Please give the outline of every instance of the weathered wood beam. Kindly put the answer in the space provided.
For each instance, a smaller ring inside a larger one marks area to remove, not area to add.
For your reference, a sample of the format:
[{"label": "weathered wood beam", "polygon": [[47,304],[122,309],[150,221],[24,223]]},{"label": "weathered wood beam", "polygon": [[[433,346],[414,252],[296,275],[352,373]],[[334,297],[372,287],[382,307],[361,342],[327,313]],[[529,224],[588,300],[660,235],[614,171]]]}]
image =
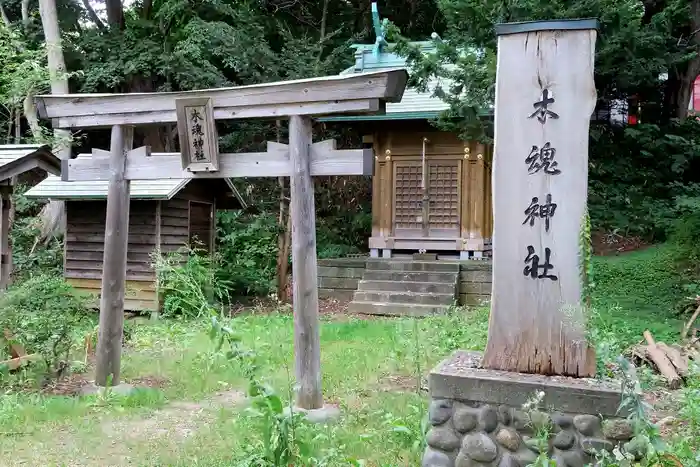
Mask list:
[{"label": "weathered wood beam", "polygon": [[126,161],[126,157],[133,143],[133,128],[116,125],[112,129],[110,151],[108,160],[111,172],[109,179],[104,244],[103,268],[101,291],[98,340],[97,344],[95,382],[99,387],[119,385],[124,312],[124,305],[127,261],[128,235],[130,196],[130,181],[124,177]]},{"label": "weathered wood beam", "polygon": [[48,95],[36,97],[37,107],[42,118],[52,119],[55,127],[63,128],[78,127],[95,127],[113,124],[136,124],[177,122],[175,99],[182,98],[211,98],[215,119],[232,119],[266,117],[279,117],[289,115],[316,115],[355,112],[377,112],[382,110],[382,102],[400,102],[408,76],[404,69],[378,72],[335,76],[271,83],[229,88],[163,93],[99,94]]},{"label": "weathered wood beam", "polygon": [[9,234],[11,226],[10,223],[10,216],[13,186],[8,183],[0,185],[0,201],[1,205],[0,212],[0,290],[4,290],[10,285],[12,270],[12,257],[10,245]]},{"label": "weathered wood beam", "polygon": [[60,162],[56,157],[54,161],[47,159],[46,160],[39,158],[20,158],[3,165],[0,171],[0,179],[4,180],[8,180],[12,178],[23,174],[35,168],[39,168],[53,175],[60,175],[61,167]]},{"label": "weathered wood beam", "polygon": [[[219,170],[215,172],[191,172],[182,169],[182,160],[179,153],[168,153],[152,154],[144,146],[128,153],[124,175],[127,180],[179,179],[290,176],[293,170],[289,155],[289,147],[285,144],[268,142],[268,152],[219,154]],[[312,144],[310,154],[310,176],[351,175],[372,175],[374,167],[373,149],[361,149],[337,150],[333,139]],[[63,162],[62,177],[64,181],[78,181],[109,180],[110,172],[109,153],[95,148],[92,157],[80,157]]]},{"label": "weathered wood beam", "polygon": [[321,385],[319,321],[318,314],[317,263],[314,188],[310,169],[311,161],[312,123],[309,117],[291,116],[289,127],[289,150],[292,169],[290,180],[290,210],[292,229],[292,259],[295,373],[298,388],[296,396],[298,407],[308,410],[323,408],[323,399]]},{"label": "weathered wood beam", "polygon": [[[222,107],[214,110],[214,118],[218,120],[254,118],[281,118],[286,119],[288,115],[319,115],[339,113],[378,114],[385,114],[385,103],[379,99],[359,99],[357,100],[312,102],[313,103],[265,104],[237,107]],[[95,128],[108,127],[119,124],[144,125],[166,123],[175,123],[177,119],[176,110],[171,111],[151,111],[108,114],[100,114],[81,116],[69,116],[52,118],[52,125],[56,128],[77,128],[88,127]]]}]

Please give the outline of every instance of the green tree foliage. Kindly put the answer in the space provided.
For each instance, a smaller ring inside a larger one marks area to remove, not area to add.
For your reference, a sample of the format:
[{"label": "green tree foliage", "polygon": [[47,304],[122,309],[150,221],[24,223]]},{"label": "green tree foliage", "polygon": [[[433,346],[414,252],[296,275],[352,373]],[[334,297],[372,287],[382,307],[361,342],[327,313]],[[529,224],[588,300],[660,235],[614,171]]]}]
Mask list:
[{"label": "green tree foliage", "polygon": [[470,123],[468,117],[479,115],[493,102],[496,44],[494,25],[502,22],[590,17],[599,18],[600,26],[596,55],[595,79],[600,103],[609,103],[614,99],[637,96],[643,108],[643,120],[648,123],[666,123],[671,117],[685,116],[688,103],[673,100],[680,92],[689,97],[690,85],[696,76],[697,48],[698,44],[690,14],[693,2],[679,1],[642,2],[634,0],[580,0],[575,2],[530,0],[514,3],[491,0],[484,2],[472,0],[438,0],[438,6],[447,20],[447,30],[444,40],[437,39],[438,53],[428,56],[422,55],[403,38],[398,27],[393,28],[392,35],[397,40],[399,52],[407,56],[414,67],[413,79],[420,85],[432,77],[449,77],[455,84],[441,91],[452,105],[451,111],[445,117],[463,118],[455,123],[463,126]]},{"label": "green tree foliage", "polygon": [[[642,125],[621,127],[595,122],[591,128],[590,211],[593,230],[612,230],[661,239],[684,208],[678,199],[695,196],[699,129],[694,120],[676,121],[697,64],[697,0],[577,0],[572,2],[531,0],[517,2],[461,0],[379,0],[380,15],[393,20],[392,36],[400,53],[408,56],[413,70],[411,84],[423,88],[432,77],[450,78],[435,92],[452,106],[435,125],[487,140],[491,135],[490,115],[494,89],[496,46],[494,23],[535,19],[597,17],[601,24],[596,54],[596,83],[601,109],[615,100],[633,97],[641,109]],[[164,91],[238,85],[332,74],[352,65],[353,58],[349,43],[374,41],[369,1],[298,0],[226,1],[142,0],[126,5],[120,0],[106,0],[106,15],[94,11],[90,3],[60,0],[57,4],[72,92]],[[230,281],[240,290],[261,292],[269,288],[274,268],[280,189],[277,179],[236,180],[254,208],[246,213],[221,213],[219,221],[219,244]],[[320,256],[351,253],[365,248],[370,226],[371,187],[366,177],[324,177],[315,181]],[[22,18],[22,0],[2,2],[8,25],[0,34],[0,53],[6,66],[0,74],[0,101],[15,108],[29,89],[45,90],[43,37],[35,3],[31,3],[27,21]],[[237,121],[220,124],[221,148],[228,151],[260,150],[268,140],[286,140],[286,126],[276,127],[275,122]],[[138,137],[155,150],[178,150],[174,126],[154,127]],[[347,125],[316,125],[316,139],[336,137],[342,146],[359,146],[359,135]],[[408,40],[425,40],[436,32],[438,53],[426,57],[408,44]],[[84,133],[82,152],[108,144],[105,132]],[[0,118],[0,128],[9,128],[13,113]],[[256,274],[239,272],[253,261]],[[239,247],[244,243],[249,246],[244,255]],[[27,134],[27,124],[21,124],[22,135]]]},{"label": "green tree foliage", "polygon": [[610,231],[618,228],[623,235],[640,235],[649,238],[663,239],[672,228],[677,218],[689,212],[688,204],[681,201],[700,194],[697,175],[700,162],[700,123],[694,119],[687,119],[681,122],[673,118],[666,125],[646,124],[623,127],[598,124],[591,127],[591,148],[589,168],[589,207],[596,229]]},{"label": "green tree foliage", "polygon": [[[0,102],[3,108],[0,114],[0,141],[5,144],[22,142],[23,138],[21,125],[16,125],[22,112],[24,99],[29,95],[33,95],[47,90],[49,75],[46,66],[46,54],[44,49],[34,47],[17,28],[12,28],[0,23],[0,60],[3,64],[3,70],[0,74]],[[42,135],[33,135],[37,137]]]},{"label": "green tree foliage", "polygon": [[63,268],[63,243],[57,238],[51,236],[41,245],[36,242],[39,232],[38,216],[43,204],[33,199],[26,198],[23,193],[29,188],[25,185],[17,185],[13,194],[13,203],[15,207],[15,216],[10,233],[10,238],[12,246],[13,264],[13,278],[14,282],[20,282],[34,276],[48,273],[52,275],[60,275]]}]

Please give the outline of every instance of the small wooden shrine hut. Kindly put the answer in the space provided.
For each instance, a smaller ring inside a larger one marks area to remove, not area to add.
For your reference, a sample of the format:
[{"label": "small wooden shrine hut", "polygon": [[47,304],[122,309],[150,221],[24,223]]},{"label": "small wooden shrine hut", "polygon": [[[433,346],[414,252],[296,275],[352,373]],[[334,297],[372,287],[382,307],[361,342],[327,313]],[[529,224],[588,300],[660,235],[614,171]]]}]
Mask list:
[{"label": "small wooden shrine hut", "polygon": [[[151,254],[155,249],[165,253],[172,252],[196,240],[200,247],[212,252],[214,246],[216,209],[236,209],[245,207],[244,201],[229,179],[201,180],[162,179],[162,180],[134,181],[131,185],[129,213],[129,225],[125,311],[159,311],[160,306]],[[27,197],[61,200],[66,200],[66,230],[64,260],[64,278],[77,289],[99,297],[103,270],[104,241],[106,220],[107,181],[90,181],[72,182],[62,181],[60,177],[51,176],[27,192]]]},{"label": "small wooden shrine hut", "polygon": [[19,144],[21,145],[0,145],[0,202],[2,206],[0,210],[0,290],[5,289],[10,283],[12,271],[12,261],[11,248],[9,240],[9,233],[11,225],[12,195],[15,185],[22,183],[34,184],[45,177],[47,173],[54,174],[60,174],[60,160],[51,151],[49,146],[39,145]]},{"label": "small wooden shrine hut", "polygon": [[[333,115],[318,120],[325,122],[343,122],[354,126],[365,135],[363,141],[374,149],[375,165],[372,190],[372,232],[369,242],[371,256],[391,257],[393,253],[424,251],[450,255],[458,255],[463,259],[479,259],[491,250],[492,219],[491,206],[491,166],[492,148],[473,141],[463,141],[454,133],[438,130],[429,123],[449,106],[431,93],[437,83],[433,81],[428,92],[420,92],[412,88],[407,88],[400,103],[386,103],[386,113],[374,115]],[[345,70],[340,74],[350,74],[406,68],[406,59],[392,52],[392,46],[384,41],[376,5],[372,4],[376,38],[375,44],[354,44],[355,65]],[[429,41],[415,43],[427,54],[435,52],[435,43]]]}]

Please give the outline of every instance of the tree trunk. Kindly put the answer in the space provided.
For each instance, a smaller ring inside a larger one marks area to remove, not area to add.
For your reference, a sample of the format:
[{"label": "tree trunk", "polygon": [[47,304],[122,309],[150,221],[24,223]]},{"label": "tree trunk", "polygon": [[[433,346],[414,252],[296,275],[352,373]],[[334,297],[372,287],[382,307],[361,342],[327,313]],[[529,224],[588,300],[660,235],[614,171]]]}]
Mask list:
[{"label": "tree trunk", "polygon": [[99,30],[104,30],[105,28],[103,23],[97,15],[94,9],[88,0],[82,0],[83,5],[85,8],[89,18],[90,18]]},{"label": "tree trunk", "polygon": [[124,29],[124,17],[122,1],[120,0],[106,0],[105,3],[106,10],[108,23],[111,28],[116,28],[120,30]]},{"label": "tree trunk", "polygon": [[[286,302],[289,298],[287,294],[287,280],[289,260],[289,250],[291,239],[291,234],[289,210],[289,201],[286,195],[286,177],[279,177],[278,180],[280,188],[278,226],[279,231],[278,238],[278,250],[276,270],[277,288],[277,297],[280,302]],[[277,142],[280,142],[281,136],[281,121],[278,119],[276,123]]]},{"label": "tree trunk", "polygon": [[21,114],[18,110],[14,114],[15,119],[14,130],[14,144],[20,144],[21,142]]},{"label": "tree trunk", "polygon": [[32,135],[36,141],[41,135],[41,128],[38,119],[36,106],[34,101],[34,97],[32,91],[24,98],[23,107],[23,111]]},{"label": "tree trunk", "polygon": [[[167,146],[172,146],[168,141],[171,137],[170,125],[166,126],[160,125],[149,125],[136,129],[143,142],[142,144],[150,147],[152,152],[165,152]],[[128,88],[126,92],[134,93],[139,92],[154,92],[154,87],[151,77],[136,76],[132,78],[128,84]]]},{"label": "tree trunk", "polygon": [[687,119],[693,85],[695,80],[700,73],[700,34],[700,0],[691,0],[690,5],[691,12],[690,19],[690,27],[693,32],[692,37],[688,37],[688,52],[695,50],[696,56],[674,69],[670,70],[666,85],[665,100],[664,104],[668,114],[672,118],[677,118],[681,120]]},{"label": "tree trunk", "polygon": [[[55,0],[39,0],[39,10],[46,42],[51,91],[52,94],[69,94],[69,89],[59,27]],[[65,204],[61,201],[51,200],[41,212],[41,222],[45,227],[52,226],[52,229],[45,228],[41,230],[47,233],[46,239],[60,231],[65,231]],[[71,155],[70,131],[54,129],[54,144],[53,152],[60,160],[69,160]],[[32,98],[32,109],[34,107]],[[56,222],[57,218],[61,222]]]},{"label": "tree trunk", "polygon": [[21,14],[23,27],[26,29],[29,23],[29,0],[22,0],[21,5]]},{"label": "tree trunk", "polygon": [[12,139],[12,135],[14,120],[14,115],[16,111],[12,106],[9,110],[9,114],[7,132],[5,139],[5,144],[11,144]]},{"label": "tree trunk", "polygon": [[8,17],[2,3],[0,3],[0,15],[4,24],[8,28],[12,26],[11,22]]},{"label": "tree trunk", "polygon": [[[69,94],[69,89],[59,27],[55,0],[39,0],[39,6],[43,29],[46,40],[51,90],[51,94]],[[54,133],[58,142],[57,146],[54,150],[56,154],[60,159],[65,160],[70,158],[70,131],[56,129]]]}]

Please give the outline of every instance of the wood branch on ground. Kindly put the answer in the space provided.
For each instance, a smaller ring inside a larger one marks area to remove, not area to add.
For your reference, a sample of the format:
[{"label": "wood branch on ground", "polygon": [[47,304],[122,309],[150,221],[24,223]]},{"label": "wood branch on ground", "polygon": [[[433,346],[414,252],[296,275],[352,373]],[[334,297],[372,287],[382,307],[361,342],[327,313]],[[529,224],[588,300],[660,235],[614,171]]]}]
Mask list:
[{"label": "wood branch on ground", "polygon": [[700,315],[700,305],[699,305],[691,317],[685,325],[683,331],[681,335],[681,340],[685,340],[688,338],[688,334],[691,330],[692,327],[694,323]]},{"label": "wood branch on ground", "polygon": [[653,337],[650,331],[646,330],[643,334],[644,340],[630,349],[631,356],[636,363],[644,363],[656,370],[667,381],[667,386],[671,389],[678,389],[683,383],[684,378],[688,376],[690,372],[690,360],[700,362],[700,349],[695,347],[696,339],[692,339],[681,344],[673,344],[669,345],[663,342],[656,342]]},{"label": "wood branch on ground", "polygon": [[24,366],[33,361],[37,361],[41,357],[37,354],[31,354],[29,355],[25,355],[2,361],[0,361],[0,367],[6,366],[8,370],[12,371],[20,368]]}]

